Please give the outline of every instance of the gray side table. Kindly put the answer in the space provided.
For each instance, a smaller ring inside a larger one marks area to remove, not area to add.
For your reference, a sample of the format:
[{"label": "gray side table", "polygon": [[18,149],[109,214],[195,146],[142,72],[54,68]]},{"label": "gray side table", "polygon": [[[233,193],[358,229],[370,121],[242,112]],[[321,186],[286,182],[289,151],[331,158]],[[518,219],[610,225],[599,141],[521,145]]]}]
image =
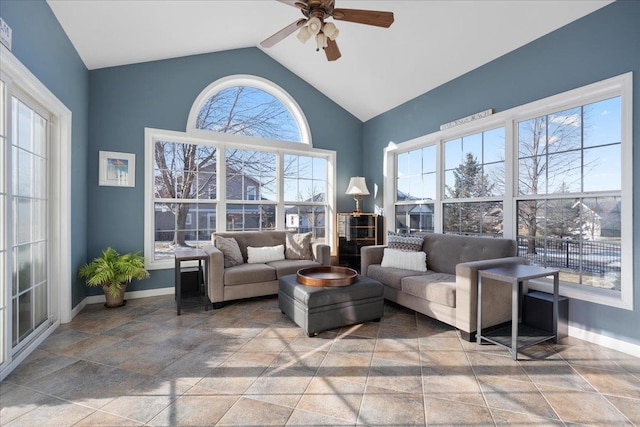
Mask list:
[{"label": "gray side table", "polygon": [[[526,265],[511,265],[509,266],[478,270],[478,296],[477,319],[477,343],[481,344],[482,340],[506,347],[510,350],[513,360],[517,360],[517,354],[518,350],[549,340],[557,341],[558,308],[559,290],[559,270]],[[554,281],[553,290],[553,296],[552,321],[553,329],[551,333],[520,323],[522,299],[527,290],[526,281],[537,278],[547,277],[552,275]],[[511,325],[482,334],[482,293],[483,279],[491,279],[512,284],[512,318]]]},{"label": "gray side table", "polygon": [[[181,301],[182,297],[181,280],[181,270],[182,262],[191,261],[198,261],[198,284],[205,282],[204,283],[205,294],[208,287],[207,280],[209,255],[203,249],[192,249],[185,248],[175,250],[175,297],[177,309],[177,315],[181,315]],[[203,274],[202,264],[203,260],[206,273]],[[205,309],[208,309],[208,301],[205,301]]]}]

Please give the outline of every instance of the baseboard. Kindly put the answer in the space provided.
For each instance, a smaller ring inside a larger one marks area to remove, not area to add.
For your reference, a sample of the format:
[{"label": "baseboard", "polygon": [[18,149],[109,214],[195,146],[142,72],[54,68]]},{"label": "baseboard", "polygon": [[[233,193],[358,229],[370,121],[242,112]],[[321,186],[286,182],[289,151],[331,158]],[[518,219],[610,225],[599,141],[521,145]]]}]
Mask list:
[{"label": "baseboard", "polygon": [[[125,292],[125,299],[134,299],[173,294],[175,293],[175,286],[170,286],[172,287],[159,288],[147,290]],[[104,295],[87,296],[78,306],[84,303],[83,307],[87,304],[105,303],[105,299]],[[76,312],[72,315],[75,316]]]},{"label": "baseboard", "polygon": [[72,309],[71,314],[71,320],[82,311],[82,310],[87,304],[87,298],[84,299]]},{"label": "baseboard", "polygon": [[576,338],[595,344],[614,350],[622,352],[636,357],[640,357],[640,345],[637,345],[614,338],[609,337],[590,331],[575,327],[569,325],[568,330],[569,336]]}]

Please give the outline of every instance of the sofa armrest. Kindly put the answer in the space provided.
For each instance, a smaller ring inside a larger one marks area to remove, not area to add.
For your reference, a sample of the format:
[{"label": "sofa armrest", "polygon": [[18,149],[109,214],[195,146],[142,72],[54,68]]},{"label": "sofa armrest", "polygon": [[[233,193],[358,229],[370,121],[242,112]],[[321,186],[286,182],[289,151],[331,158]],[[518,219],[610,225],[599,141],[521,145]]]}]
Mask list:
[{"label": "sofa armrest", "polygon": [[368,246],[363,246],[361,249],[361,274],[367,276],[368,265],[381,264],[384,253],[384,249],[388,246],[384,245],[372,245]]},{"label": "sofa armrest", "polygon": [[327,266],[331,265],[331,253],[330,246],[326,244],[320,243],[312,243],[312,251],[314,259],[323,266]]},{"label": "sofa armrest", "polygon": [[[462,263],[456,264],[456,328],[469,333],[477,332],[477,298],[478,270],[516,264],[527,264],[526,258],[518,257],[502,258]],[[487,279],[483,281],[483,328],[506,322],[511,320],[511,284]]]},{"label": "sofa armrest", "polygon": [[224,301],[224,255],[216,246],[205,246],[204,249],[209,256],[208,283],[208,296],[211,302],[211,303],[222,302]]}]

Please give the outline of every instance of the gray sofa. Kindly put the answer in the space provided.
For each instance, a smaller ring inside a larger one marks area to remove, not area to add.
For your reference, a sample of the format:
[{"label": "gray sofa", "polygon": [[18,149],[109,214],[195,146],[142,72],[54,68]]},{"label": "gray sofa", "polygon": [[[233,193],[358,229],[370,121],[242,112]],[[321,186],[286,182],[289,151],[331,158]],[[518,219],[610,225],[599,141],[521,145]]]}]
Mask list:
[{"label": "gray sofa", "polygon": [[282,245],[286,244],[286,231],[249,231],[247,232],[236,232],[214,233],[211,242],[215,244],[215,237],[220,236],[228,238],[232,237],[237,241],[244,260],[243,264],[227,268],[224,267],[224,254],[214,246],[208,246],[204,249],[209,255],[208,296],[214,307],[220,307],[222,302],[252,297],[278,294],[278,282],[280,277],[290,274],[294,274],[301,268],[324,265],[330,265],[330,248],[327,244],[312,243],[313,260],[300,260],[288,259],[260,264],[247,264],[247,246],[260,247]]},{"label": "gray sofa", "polygon": [[[477,329],[477,270],[512,264],[526,264],[525,258],[516,257],[516,244],[515,240],[463,236],[447,234],[433,234],[429,233],[424,236],[423,250],[426,254],[428,271],[424,272],[381,266],[385,246],[364,246],[361,251],[361,273],[383,283],[385,298],[404,306],[458,328],[465,339],[473,340]],[[511,285],[487,280],[483,289],[483,328],[503,323],[511,320]]]}]

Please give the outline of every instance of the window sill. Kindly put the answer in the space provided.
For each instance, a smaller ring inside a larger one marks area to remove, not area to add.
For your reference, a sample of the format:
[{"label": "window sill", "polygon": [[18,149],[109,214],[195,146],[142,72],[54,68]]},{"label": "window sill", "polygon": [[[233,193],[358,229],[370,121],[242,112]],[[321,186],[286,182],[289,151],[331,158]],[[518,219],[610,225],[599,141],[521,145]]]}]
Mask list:
[{"label": "window sill", "polygon": [[[625,298],[620,291],[598,288],[593,288],[560,282],[560,295],[570,298],[609,306],[629,310],[633,310],[633,296],[629,295]],[[553,286],[550,281],[540,280],[530,280],[528,289],[551,293],[553,292]]]}]

